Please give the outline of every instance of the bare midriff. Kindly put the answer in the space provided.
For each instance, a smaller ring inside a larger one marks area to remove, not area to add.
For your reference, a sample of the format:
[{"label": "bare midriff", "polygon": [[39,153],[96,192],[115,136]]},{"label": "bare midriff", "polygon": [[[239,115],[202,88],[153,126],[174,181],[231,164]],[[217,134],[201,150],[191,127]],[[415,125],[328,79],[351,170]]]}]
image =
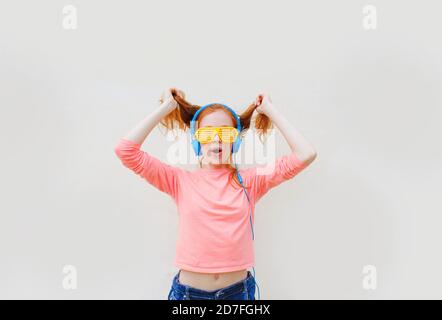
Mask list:
[{"label": "bare midriff", "polygon": [[199,289],[207,291],[211,291],[219,289],[230,285],[240,281],[246,279],[247,275],[247,269],[237,271],[221,273],[202,273],[185,270],[181,269],[178,280],[181,284],[190,286]]}]

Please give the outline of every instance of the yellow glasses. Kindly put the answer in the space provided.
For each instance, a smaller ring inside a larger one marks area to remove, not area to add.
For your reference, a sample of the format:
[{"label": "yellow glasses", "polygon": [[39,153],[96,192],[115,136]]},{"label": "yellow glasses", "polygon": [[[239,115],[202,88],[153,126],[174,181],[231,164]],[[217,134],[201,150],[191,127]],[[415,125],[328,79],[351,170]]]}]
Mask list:
[{"label": "yellow glasses", "polygon": [[238,135],[238,130],[233,127],[203,127],[196,130],[195,135],[196,140],[203,144],[209,143],[213,141],[215,137],[215,134],[218,134],[222,142],[229,143],[233,143],[236,139]]}]

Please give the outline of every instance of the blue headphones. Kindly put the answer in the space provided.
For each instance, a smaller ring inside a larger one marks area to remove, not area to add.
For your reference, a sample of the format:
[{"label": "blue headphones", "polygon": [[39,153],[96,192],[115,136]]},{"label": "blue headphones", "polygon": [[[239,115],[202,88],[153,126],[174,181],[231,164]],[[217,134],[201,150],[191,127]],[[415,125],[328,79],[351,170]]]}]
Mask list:
[{"label": "blue headphones", "polygon": [[[195,126],[196,120],[200,112],[206,108],[210,106],[215,104],[222,105],[222,106],[233,114],[237,122],[237,127],[238,133],[242,132],[241,131],[241,124],[240,119],[236,112],[232,109],[226,105],[219,103],[211,103],[201,107],[194,115],[193,118],[190,123],[190,130],[191,136],[192,142],[191,140],[192,146],[194,151],[197,156],[201,155],[201,146],[200,142],[196,140],[194,136],[195,134]],[[239,149],[241,142],[240,134],[239,134],[238,135],[232,146],[232,153],[236,153]]]},{"label": "blue headphones", "polygon": [[[191,141],[195,153],[198,157],[201,153],[201,146],[200,142],[195,139],[195,123],[198,116],[200,112],[209,106],[216,104],[221,105],[233,114],[237,122],[237,127],[238,133],[242,132],[241,131],[241,124],[240,119],[236,112],[232,109],[226,105],[219,103],[211,103],[203,106],[195,113],[190,123]],[[243,184],[243,181],[235,161],[235,164],[237,176],[240,183],[243,188],[249,203],[251,202],[247,191]],[[232,153],[236,153],[240,147],[241,141],[240,134],[238,135],[232,146]],[[258,289],[258,298],[260,301],[260,290],[258,285],[256,281],[255,270],[252,266],[255,284]],[[252,220],[252,216],[250,213],[250,223],[252,231],[252,238],[254,241],[254,233]]]}]

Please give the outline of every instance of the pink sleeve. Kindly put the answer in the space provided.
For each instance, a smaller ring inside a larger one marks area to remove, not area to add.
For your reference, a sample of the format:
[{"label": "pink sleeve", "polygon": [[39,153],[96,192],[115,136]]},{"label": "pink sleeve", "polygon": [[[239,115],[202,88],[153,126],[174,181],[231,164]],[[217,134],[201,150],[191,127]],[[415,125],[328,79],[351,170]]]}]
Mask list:
[{"label": "pink sleeve", "polygon": [[114,150],[117,155],[123,164],[125,166],[143,178],[149,183],[161,191],[167,193],[175,199],[177,194],[177,186],[178,174],[181,170],[180,168],[171,166],[161,161],[152,155],[144,151],[140,150],[141,145],[125,138],[121,138]]},{"label": "pink sleeve", "polygon": [[299,159],[295,153],[291,153],[280,157],[264,166],[261,166],[253,168],[251,180],[252,181],[251,192],[256,202],[271,189],[292,178],[305,168],[306,164]]}]

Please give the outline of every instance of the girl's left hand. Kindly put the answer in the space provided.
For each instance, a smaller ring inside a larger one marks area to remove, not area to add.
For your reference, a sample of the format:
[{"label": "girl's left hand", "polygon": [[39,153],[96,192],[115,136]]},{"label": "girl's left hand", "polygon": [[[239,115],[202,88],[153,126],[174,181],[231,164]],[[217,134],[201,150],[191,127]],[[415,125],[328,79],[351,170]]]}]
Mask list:
[{"label": "girl's left hand", "polygon": [[273,104],[268,93],[262,93],[258,95],[258,96],[255,100],[254,104],[259,107],[257,107],[256,110],[258,113],[262,113],[268,116],[269,116],[269,114],[274,108]]}]

